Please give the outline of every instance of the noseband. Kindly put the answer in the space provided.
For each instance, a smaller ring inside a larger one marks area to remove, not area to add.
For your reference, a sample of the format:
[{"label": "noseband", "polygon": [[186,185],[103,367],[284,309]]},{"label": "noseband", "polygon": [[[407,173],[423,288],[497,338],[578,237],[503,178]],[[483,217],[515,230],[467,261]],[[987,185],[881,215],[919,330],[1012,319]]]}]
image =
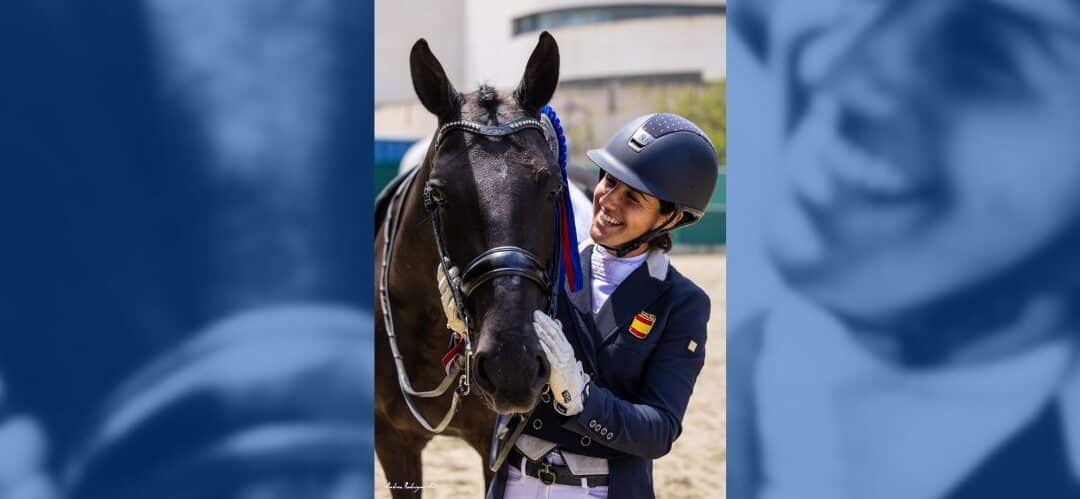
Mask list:
[{"label": "noseband", "polygon": [[488,250],[477,257],[469,264],[461,277],[461,292],[468,298],[478,287],[500,275],[515,275],[527,278],[535,283],[550,296],[552,294],[551,285],[553,281],[535,257],[529,251],[513,246],[500,246]]},{"label": "noseband", "polygon": [[[442,270],[450,286],[458,313],[466,325],[466,333],[459,335],[455,333],[451,335],[451,350],[443,359],[448,374],[436,389],[425,391],[415,391],[408,378],[397,344],[390,311],[388,277],[389,263],[404,195],[409,189],[418,172],[417,167],[393,195],[387,215],[380,290],[383,317],[406,405],[421,425],[429,431],[440,433],[446,428],[459,407],[459,398],[471,393],[471,371],[473,352],[471,341],[473,321],[465,305],[468,297],[485,284],[500,276],[519,276],[534,283],[542,289],[548,298],[547,313],[554,318],[556,313],[561,255],[560,235],[562,229],[558,202],[554,210],[555,226],[554,251],[549,265],[545,268],[533,253],[520,247],[507,245],[490,248],[471,260],[458,277],[451,277],[448,270],[454,266],[447,251],[442,229],[441,202],[437,199],[431,186],[425,186],[423,199],[430,218]],[[506,136],[528,129],[537,129],[547,138],[557,158],[560,152],[557,141],[544,122],[533,118],[523,117],[502,125],[488,125],[462,120],[450,122],[441,126],[431,147],[436,149],[449,131],[460,130],[472,134],[494,137]],[[450,408],[438,425],[433,427],[417,410],[411,397],[432,398],[443,396],[454,378],[458,378],[458,385],[454,393]]]}]

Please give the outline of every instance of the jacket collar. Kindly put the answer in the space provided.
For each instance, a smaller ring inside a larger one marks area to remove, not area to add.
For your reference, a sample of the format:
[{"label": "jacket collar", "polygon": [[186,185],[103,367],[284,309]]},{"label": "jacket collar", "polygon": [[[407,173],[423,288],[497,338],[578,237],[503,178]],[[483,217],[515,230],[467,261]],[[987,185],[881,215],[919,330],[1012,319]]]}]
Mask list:
[{"label": "jacket collar", "polygon": [[650,251],[650,253],[646,260],[649,276],[660,281],[666,281],[669,267],[669,259],[666,253],[660,250],[654,250],[656,249]]},{"label": "jacket collar", "polygon": [[592,293],[591,288],[592,276],[590,263],[593,249],[593,243],[589,240],[584,240],[579,247],[583,285],[579,291],[569,293],[569,297],[571,302],[578,311],[586,316],[591,316],[591,297]]}]

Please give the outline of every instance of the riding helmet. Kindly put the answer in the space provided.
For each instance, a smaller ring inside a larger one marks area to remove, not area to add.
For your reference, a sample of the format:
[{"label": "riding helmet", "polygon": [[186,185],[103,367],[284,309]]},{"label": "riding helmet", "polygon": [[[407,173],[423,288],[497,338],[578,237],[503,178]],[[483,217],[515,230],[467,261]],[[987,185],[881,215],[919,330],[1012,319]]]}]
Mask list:
[{"label": "riding helmet", "polygon": [[588,151],[587,156],[607,174],[634,189],[675,204],[684,216],[679,226],[696,222],[705,212],[717,182],[718,172],[717,154],[711,142],[702,130],[686,118],[671,113],[656,113],[639,117],[622,127],[603,148]]}]

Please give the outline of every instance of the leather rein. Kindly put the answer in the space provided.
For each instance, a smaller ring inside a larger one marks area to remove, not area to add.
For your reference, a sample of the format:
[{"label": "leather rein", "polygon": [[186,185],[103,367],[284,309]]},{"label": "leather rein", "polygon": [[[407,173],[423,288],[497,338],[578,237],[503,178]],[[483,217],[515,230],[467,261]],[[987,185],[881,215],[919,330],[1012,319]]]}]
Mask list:
[{"label": "leather rein", "polygon": [[[379,294],[383,318],[398,376],[398,380],[406,405],[415,418],[426,430],[436,433],[444,431],[460,408],[460,398],[471,394],[473,358],[472,336],[474,323],[465,305],[469,296],[486,283],[500,276],[513,275],[522,277],[538,285],[548,296],[547,313],[554,318],[556,311],[562,246],[560,242],[561,230],[559,204],[555,208],[555,249],[548,267],[544,267],[533,253],[520,247],[507,245],[490,248],[471,260],[459,277],[452,278],[448,271],[454,265],[447,252],[440,213],[441,201],[436,199],[431,186],[426,186],[423,193],[423,201],[430,218],[442,271],[450,285],[457,311],[466,325],[466,334],[459,334],[451,331],[450,350],[443,359],[446,376],[438,386],[429,390],[418,390],[413,387],[406,371],[403,358],[398,347],[389,298],[389,274],[391,258],[403,207],[403,200],[422,166],[414,169],[394,193],[386,216],[383,253]],[[551,143],[553,134],[549,129],[550,125],[538,119],[523,117],[501,125],[488,125],[462,120],[446,123],[440,127],[431,146],[436,149],[447,133],[458,130],[473,134],[494,137],[506,136],[526,129],[538,129]],[[440,422],[434,426],[422,416],[416,407],[413,397],[436,398],[445,394],[456,378],[457,384],[450,406]]]}]

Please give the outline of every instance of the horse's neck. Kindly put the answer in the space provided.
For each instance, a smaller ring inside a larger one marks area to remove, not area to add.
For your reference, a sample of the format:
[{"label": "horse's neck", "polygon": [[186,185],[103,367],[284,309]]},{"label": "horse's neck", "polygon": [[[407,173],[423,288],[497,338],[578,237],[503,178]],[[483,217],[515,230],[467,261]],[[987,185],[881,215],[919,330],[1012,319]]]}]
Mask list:
[{"label": "horse's neck", "polygon": [[423,195],[430,171],[429,167],[421,166],[421,169],[408,187],[398,211],[392,251],[391,271],[396,283],[423,284],[434,285],[438,258],[430,216],[424,204]]},{"label": "horse's neck", "polygon": [[431,222],[423,201],[423,193],[428,177],[428,170],[422,169],[413,180],[402,200],[400,208],[392,205],[393,219],[389,221],[396,226],[391,248],[389,274],[391,307],[400,347],[405,354],[413,382],[425,387],[438,381],[442,375],[439,360],[445,352],[445,345],[448,338],[445,328],[439,327],[447,321],[443,316],[437,289],[437,265],[438,259]]}]

